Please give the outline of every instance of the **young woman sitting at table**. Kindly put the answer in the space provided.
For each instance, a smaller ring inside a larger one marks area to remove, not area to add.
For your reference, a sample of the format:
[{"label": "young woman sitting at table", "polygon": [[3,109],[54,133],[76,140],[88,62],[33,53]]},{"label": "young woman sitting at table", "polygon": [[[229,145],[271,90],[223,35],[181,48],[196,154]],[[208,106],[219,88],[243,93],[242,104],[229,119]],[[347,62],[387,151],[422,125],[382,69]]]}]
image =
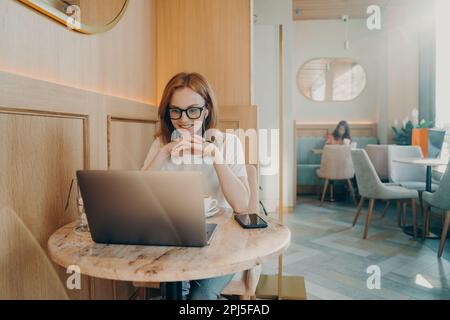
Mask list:
[{"label": "young woman sitting at table", "polygon": [[[147,171],[167,170],[174,171],[201,171],[204,177],[205,193],[218,200],[219,207],[231,208],[234,212],[241,213],[247,211],[250,195],[243,149],[240,141],[235,135],[216,132],[215,140],[205,136],[216,128],[217,116],[217,105],[213,91],[206,79],[197,73],[180,73],[173,77],[166,86],[161,101],[158,112],[161,128],[149,151],[142,170]],[[189,292],[189,298],[195,300],[207,300],[218,299],[222,291],[233,278],[232,274],[216,278],[185,282],[183,288],[185,293]],[[200,157],[200,160],[208,158],[213,160],[209,162],[200,161],[200,164],[180,163],[173,159],[178,155],[193,154]]]},{"label": "young woman sitting at table", "polygon": [[325,138],[327,146],[328,145],[344,145],[347,140],[349,145],[351,143],[351,139],[350,130],[348,123],[345,121],[340,121],[335,129],[330,135],[328,132]]}]

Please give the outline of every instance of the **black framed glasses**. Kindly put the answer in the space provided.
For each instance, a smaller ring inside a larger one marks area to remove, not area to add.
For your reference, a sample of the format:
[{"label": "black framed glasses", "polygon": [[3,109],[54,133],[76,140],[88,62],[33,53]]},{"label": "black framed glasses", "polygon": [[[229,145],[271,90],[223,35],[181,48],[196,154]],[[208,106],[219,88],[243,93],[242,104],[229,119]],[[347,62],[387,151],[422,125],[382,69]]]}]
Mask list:
[{"label": "black framed glasses", "polygon": [[182,118],[183,113],[185,113],[188,118],[192,120],[196,120],[200,118],[204,109],[205,109],[206,105],[202,107],[190,107],[186,109],[182,109],[174,107],[169,107],[168,110],[169,116],[171,120],[178,120]]}]

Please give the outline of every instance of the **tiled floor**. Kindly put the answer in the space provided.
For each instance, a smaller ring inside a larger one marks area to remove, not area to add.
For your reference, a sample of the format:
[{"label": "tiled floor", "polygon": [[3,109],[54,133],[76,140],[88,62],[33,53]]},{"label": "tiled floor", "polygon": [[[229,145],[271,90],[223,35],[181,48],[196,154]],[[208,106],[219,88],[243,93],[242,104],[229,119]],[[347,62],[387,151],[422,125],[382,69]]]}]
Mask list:
[{"label": "tiled floor", "polygon": [[[300,197],[294,213],[284,215],[285,224],[290,228],[292,235],[291,245],[283,257],[283,273],[289,275],[300,275],[305,277],[306,288],[309,300],[320,299],[450,299],[450,240],[448,240],[442,259],[437,259],[438,240],[416,240],[402,232],[398,225],[394,205],[385,218],[381,220],[381,212],[385,206],[382,202],[378,204],[371,223],[367,240],[361,239],[367,208],[362,212],[357,225],[352,229],[351,224],[356,208],[348,203],[326,203],[322,208],[314,197]],[[381,271],[381,289],[367,289],[367,280],[370,274],[366,273],[368,266],[377,265]],[[263,274],[276,274],[278,269],[277,260],[263,265]],[[431,229],[439,233],[441,222],[438,215],[432,221]],[[409,213],[407,224],[411,224],[411,218]]]}]

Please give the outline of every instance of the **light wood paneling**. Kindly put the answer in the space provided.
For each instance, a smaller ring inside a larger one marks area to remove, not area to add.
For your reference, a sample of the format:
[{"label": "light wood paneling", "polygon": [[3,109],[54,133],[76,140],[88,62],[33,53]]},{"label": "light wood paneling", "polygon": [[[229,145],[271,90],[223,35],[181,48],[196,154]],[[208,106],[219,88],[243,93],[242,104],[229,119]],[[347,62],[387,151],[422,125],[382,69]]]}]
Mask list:
[{"label": "light wood paneling", "polygon": [[154,138],[157,128],[157,121],[147,121],[136,119],[115,118],[109,117],[108,134],[108,147],[109,161],[108,168],[115,170],[121,169],[124,170],[140,170],[142,167],[149,150],[155,138]]},{"label": "light wood paneling", "polygon": [[9,208],[0,206],[0,245],[2,272],[5,266],[14,269],[15,273],[0,272],[0,300],[44,299],[48,300],[55,299],[67,299],[67,295],[64,288],[61,283],[59,278],[47,256],[29,230],[14,211]]},{"label": "light wood paneling", "polygon": [[156,23],[154,5],[154,0],[132,0],[120,22],[111,30],[102,34],[90,36],[84,35],[68,30],[65,26],[58,24],[17,1],[11,0],[1,0],[0,5],[0,70],[50,82],[57,83],[73,87],[152,104],[156,102],[156,78],[155,63]]},{"label": "light wood paneling", "polygon": [[[367,8],[371,5],[378,5],[382,7],[387,4],[388,0],[293,0],[293,20],[316,20],[335,19],[339,19],[346,14],[350,19],[355,18],[364,18],[368,16],[366,12]],[[297,10],[300,10],[300,15],[297,15]]]},{"label": "light wood paneling", "polygon": [[[295,127],[296,137],[307,136],[312,136],[310,137],[319,136],[324,137],[327,132],[332,133],[336,127],[337,123],[302,123],[296,122]],[[377,123],[349,123],[350,130],[352,136],[357,137],[377,137]]]},{"label": "light wood paneling", "polygon": [[[226,132],[228,130],[236,130],[241,129],[243,134],[250,130],[254,130],[257,136],[258,123],[257,121],[258,117],[257,113],[258,111],[256,106],[222,106],[219,111],[219,122],[218,127],[222,132]],[[258,146],[258,142],[252,143],[249,136],[240,136],[238,135],[245,150],[246,162],[248,164],[257,164]],[[237,135],[240,132],[235,131]]]},{"label": "light wood paneling", "polygon": [[[45,250],[47,241],[51,234],[59,227],[77,218],[76,204],[74,196],[66,213],[64,209],[71,180],[74,178],[75,170],[87,168],[89,156],[87,134],[87,117],[74,115],[16,110],[0,107],[0,207],[6,208],[20,219],[30,232],[29,236]],[[28,277],[23,269],[8,273],[12,277]],[[75,292],[71,297],[87,298],[86,291]],[[60,270],[61,277],[65,280],[64,272]],[[83,284],[87,285],[86,278]],[[20,245],[15,248],[19,249]]]},{"label": "light wood paneling", "polygon": [[[108,116],[118,119],[124,118],[155,122],[156,116],[156,107],[132,101],[63,86],[6,73],[0,71],[0,207],[9,209],[22,219],[45,253],[48,236],[64,223],[76,220],[77,214],[73,196],[67,213],[63,212],[70,182],[77,169],[87,168],[94,169],[107,169],[108,150],[107,143],[107,130]],[[82,277],[82,290],[69,291],[69,296],[73,299],[97,299],[128,298],[133,292],[129,283],[118,283],[116,287],[111,281]],[[1,264],[0,271],[13,277],[36,278],[40,276],[30,271],[17,270],[12,266]],[[132,137],[139,136],[133,127],[119,127],[125,134],[130,130]],[[151,140],[147,141],[142,136],[135,143],[142,142],[141,153],[146,149]],[[68,276],[63,269],[57,269],[64,285]],[[13,250],[27,250],[27,247],[18,245]]]},{"label": "light wood paneling", "polygon": [[180,72],[198,72],[204,75],[211,83],[216,93],[220,105],[251,105],[251,41],[252,13],[250,0],[156,0],[157,24],[157,95],[159,100],[165,86],[171,77]]}]

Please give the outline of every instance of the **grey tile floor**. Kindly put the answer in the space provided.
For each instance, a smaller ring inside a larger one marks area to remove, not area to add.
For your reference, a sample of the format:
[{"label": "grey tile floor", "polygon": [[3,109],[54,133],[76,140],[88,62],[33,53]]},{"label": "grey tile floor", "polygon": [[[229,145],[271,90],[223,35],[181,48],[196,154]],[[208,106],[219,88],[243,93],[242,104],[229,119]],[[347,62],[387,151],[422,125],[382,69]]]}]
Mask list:
[{"label": "grey tile floor", "polygon": [[[294,213],[285,214],[283,219],[292,232],[291,245],[283,257],[283,274],[304,276],[308,300],[323,299],[353,300],[358,299],[393,299],[397,300],[418,299],[450,299],[450,239],[448,240],[442,259],[437,258],[439,240],[415,240],[397,227],[395,205],[391,208],[385,218],[381,220],[381,212],[384,207],[383,203],[378,203],[371,223],[367,240],[361,239],[367,210],[367,203],[357,224],[353,229],[351,224],[356,208],[348,202],[326,202],[322,208],[315,197],[299,197]],[[376,265],[381,272],[380,289],[368,289],[367,284],[368,277],[367,268]],[[278,270],[278,263],[276,259],[263,265],[263,274],[276,274]],[[435,215],[431,223],[431,230],[439,234],[441,222],[439,215]],[[407,224],[411,224],[411,216],[409,212]]]}]

